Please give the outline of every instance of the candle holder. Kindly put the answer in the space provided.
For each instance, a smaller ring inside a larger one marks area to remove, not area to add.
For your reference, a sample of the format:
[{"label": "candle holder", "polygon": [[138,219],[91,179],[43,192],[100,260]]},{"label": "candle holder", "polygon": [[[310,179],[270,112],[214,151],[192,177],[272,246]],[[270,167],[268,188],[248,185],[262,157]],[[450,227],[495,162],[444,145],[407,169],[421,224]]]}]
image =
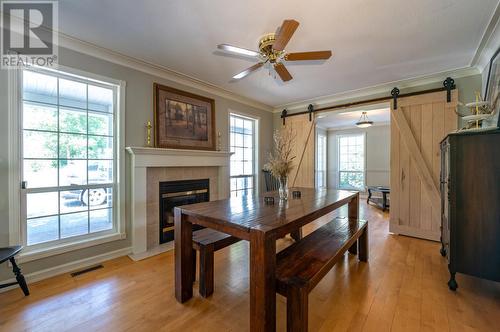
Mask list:
[{"label": "candle holder", "polygon": [[217,146],[217,151],[221,151],[222,149],[221,141],[221,137],[222,135],[220,131],[218,131]]},{"label": "candle holder", "polygon": [[296,190],[292,192],[292,196],[294,199],[298,199],[301,198],[301,191]]},{"label": "candle holder", "polygon": [[147,147],[151,147],[152,146],[151,143],[152,142],[151,137],[151,132],[152,126],[151,121],[148,121],[146,126],[147,132]]}]

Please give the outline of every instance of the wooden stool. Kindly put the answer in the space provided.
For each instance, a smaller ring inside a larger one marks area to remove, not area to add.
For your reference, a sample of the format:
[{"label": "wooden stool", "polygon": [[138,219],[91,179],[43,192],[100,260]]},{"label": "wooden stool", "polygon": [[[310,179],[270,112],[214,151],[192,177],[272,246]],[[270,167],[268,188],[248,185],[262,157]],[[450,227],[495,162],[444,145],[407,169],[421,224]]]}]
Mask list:
[{"label": "wooden stool", "polygon": [[0,288],[3,288],[18,284],[21,288],[25,296],[28,296],[30,293],[25,279],[20,269],[17,265],[14,256],[22,250],[22,246],[15,246],[11,247],[0,248],[0,264],[9,260],[12,265],[13,274],[14,273],[16,278],[16,282],[13,282],[0,285]]}]

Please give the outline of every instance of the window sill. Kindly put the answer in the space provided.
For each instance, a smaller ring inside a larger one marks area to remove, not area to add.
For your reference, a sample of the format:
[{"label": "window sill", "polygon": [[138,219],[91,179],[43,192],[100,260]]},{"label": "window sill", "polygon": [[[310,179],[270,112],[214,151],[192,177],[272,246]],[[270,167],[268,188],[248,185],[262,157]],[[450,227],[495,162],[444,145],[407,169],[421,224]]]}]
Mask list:
[{"label": "window sill", "polygon": [[56,244],[52,246],[48,246],[43,248],[32,249],[30,250],[28,246],[21,252],[16,260],[19,263],[23,263],[32,261],[44,258],[69,252],[77,250],[94,246],[101,244],[118,240],[125,239],[127,234],[121,233],[111,233],[113,234],[108,234],[84,239],[68,243]]}]

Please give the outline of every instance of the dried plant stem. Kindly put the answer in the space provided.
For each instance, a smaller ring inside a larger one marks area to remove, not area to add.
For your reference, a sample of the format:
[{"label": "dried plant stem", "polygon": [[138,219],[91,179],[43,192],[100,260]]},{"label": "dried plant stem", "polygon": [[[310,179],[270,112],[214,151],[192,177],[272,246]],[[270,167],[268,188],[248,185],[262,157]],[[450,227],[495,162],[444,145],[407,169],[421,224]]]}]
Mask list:
[{"label": "dried plant stem", "polygon": [[291,128],[283,128],[283,129],[275,131],[273,136],[274,140],[274,151],[269,156],[269,162],[264,166],[266,170],[270,171],[273,176],[278,179],[287,177],[290,173],[294,167],[293,164],[293,160],[296,156],[292,155],[293,153],[293,145],[295,140],[295,136]]}]

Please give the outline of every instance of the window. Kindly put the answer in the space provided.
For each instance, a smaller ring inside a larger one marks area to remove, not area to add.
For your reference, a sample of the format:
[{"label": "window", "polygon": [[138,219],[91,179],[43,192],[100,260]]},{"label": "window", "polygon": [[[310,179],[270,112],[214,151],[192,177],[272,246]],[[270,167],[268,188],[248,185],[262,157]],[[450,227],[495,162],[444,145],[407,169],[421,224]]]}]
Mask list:
[{"label": "window", "polygon": [[316,165],[316,188],[322,188],[326,187],[326,159],[327,149],[326,136],[318,133],[317,138],[317,147],[316,158],[317,156]]},{"label": "window", "polygon": [[20,171],[22,182],[21,231],[23,244],[32,248],[48,247],[118,232],[117,216],[118,211],[115,203],[117,199],[118,170],[117,153],[118,141],[117,137],[118,121],[117,109],[119,85],[107,83],[58,71],[35,68],[22,69],[21,118]]},{"label": "window", "polygon": [[236,197],[242,195],[249,195],[253,194],[255,190],[256,176],[255,171],[256,151],[255,146],[256,128],[257,120],[239,115],[234,114],[230,114],[230,151],[235,153],[231,156],[230,173],[230,181],[231,197]]},{"label": "window", "polygon": [[338,136],[339,185],[339,188],[346,189],[364,190],[365,182],[365,138],[364,134],[355,134],[353,135]]}]

